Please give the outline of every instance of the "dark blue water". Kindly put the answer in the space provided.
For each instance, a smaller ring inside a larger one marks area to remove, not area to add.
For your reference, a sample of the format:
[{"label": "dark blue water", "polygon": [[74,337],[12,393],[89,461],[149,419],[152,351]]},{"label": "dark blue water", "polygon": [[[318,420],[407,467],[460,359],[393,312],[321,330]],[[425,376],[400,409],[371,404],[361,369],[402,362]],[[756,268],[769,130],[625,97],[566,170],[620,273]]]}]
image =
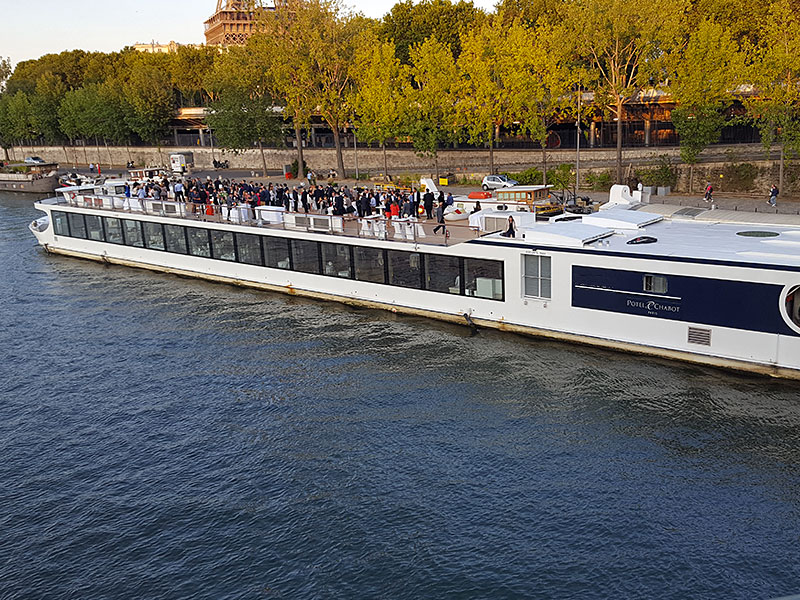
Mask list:
[{"label": "dark blue water", "polygon": [[36,216],[31,199],[0,196],[1,360],[0,384],[0,598],[325,598],[543,598],[766,599],[800,592],[800,402],[799,385],[632,356],[459,327],[54,256],[39,251],[25,226]]}]

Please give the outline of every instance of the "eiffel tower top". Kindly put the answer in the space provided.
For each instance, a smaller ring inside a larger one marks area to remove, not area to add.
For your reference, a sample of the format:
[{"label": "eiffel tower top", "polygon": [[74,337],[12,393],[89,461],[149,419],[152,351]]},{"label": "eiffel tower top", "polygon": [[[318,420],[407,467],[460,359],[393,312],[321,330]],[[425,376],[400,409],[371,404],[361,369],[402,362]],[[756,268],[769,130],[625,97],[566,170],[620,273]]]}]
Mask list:
[{"label": "eiffel tower top", "polygon": [[217,4],[216,13],[224,10],[247,10],[251,3],[245,0],[218,0]]},{"label": "eiffel tower top", "polygon": [[205,36],[207,45],[220,45],[225,46],[245,44],[247,39],[252,33],[255,25],[254,14],[254,0],[217,0],[215,14],[205,21]]}]

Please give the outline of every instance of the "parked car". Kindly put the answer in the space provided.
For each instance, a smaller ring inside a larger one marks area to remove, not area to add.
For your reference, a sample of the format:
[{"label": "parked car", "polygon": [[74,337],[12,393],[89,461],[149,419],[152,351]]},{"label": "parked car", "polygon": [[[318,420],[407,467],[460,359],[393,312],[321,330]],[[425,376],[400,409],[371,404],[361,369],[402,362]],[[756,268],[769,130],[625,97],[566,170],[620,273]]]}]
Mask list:
[{"label": "parked car", "polygon": [[41,158],[37,156],[33,156],[31,157],[27,157],[24,159],[24,163],[29,164],[47,164],[46,161]]},{"label": "parked car", "polygon": [[489,175],[484,177],[482,183],[482,190],[487,191],[502,188],[512,187],[519,184],[516,180],[510,179],[504,175]]}]

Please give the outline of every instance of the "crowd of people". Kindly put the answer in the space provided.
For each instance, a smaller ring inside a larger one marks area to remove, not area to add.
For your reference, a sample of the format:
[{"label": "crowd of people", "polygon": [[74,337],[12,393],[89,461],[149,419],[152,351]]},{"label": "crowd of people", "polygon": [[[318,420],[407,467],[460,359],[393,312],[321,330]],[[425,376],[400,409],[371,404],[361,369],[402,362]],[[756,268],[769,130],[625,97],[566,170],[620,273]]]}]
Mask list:
[{"label": "crowd of people", "polygon": [[[230,215],[233,206],[248,206],[253,210],[259,206],[283,207],[288,212],[336,215],[357,218],[380,216],[388,219],[407,218],[422,218],[438,222],[435,232],[446,233],[444,217],[447,207],[453,205],[454,201],[452,194],[440,191],[437,198],[433,192],[413,188],[409,190],[368,188],[327,185],[301,184],[290,187],[285,183],[257,183],[245,180],[239,181],[220,178],[213,179],[209,176],[204,179],[191,178],[172,181],[166,179],[137,182],[126,188],[126,195],[142,199],[171,199],[189,204],[192,212],[207,215]],[[220,210],[224,205],[228,211]]]}]

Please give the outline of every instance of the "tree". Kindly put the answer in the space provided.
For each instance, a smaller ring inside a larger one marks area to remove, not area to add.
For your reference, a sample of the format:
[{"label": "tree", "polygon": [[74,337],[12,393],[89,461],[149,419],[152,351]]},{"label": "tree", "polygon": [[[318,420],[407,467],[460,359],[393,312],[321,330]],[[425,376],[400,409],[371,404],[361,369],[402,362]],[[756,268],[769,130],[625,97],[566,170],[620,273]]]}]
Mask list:
[{"label": "tree", "polygon": [[341,128],[352,115],[352,110],[347,101],[350,97],[351,71],[356,38],[362,31],[366,22],[346,11],[339,0],[290,0],[279,10],[261,13],[260,31],[247,40],[252,59],[263,68],[263,80],[268,87],[273,98],[283,100],[287,113],[293,119],[298,150],[298,165],[303,165],[300,128],[308,123],[312,115],[319,115],[327,122],[333,133],[339,171],[344,175],[344,167],[340,136]]},{"label": "tree", "polygon": [[46,72],[37,80],[35,91],[31,98],[31,125],[35,132],[44,139],[46,143],[53,144],[63,139],[58,119],[58,110],[62,99],[67,90],[65,84],[56,76]]},{"label": "tree", "polygon": [[356,115],[358,134],[365,142],[379,142],[383,148],[384,158],[384,173],[388,176],[388,164],[385,145],[387,140],[398,135],[401,129],[402,118],[406,109],[403,95],[408,83],[408,68],[396,58],[394,45],[390,42],[382,42],[373,35],[364,35],[356,52],[354,63],[354,73],[355,83],[352,101]]},{"label": "tree", "polygon": [[405,101],[408,108],[404,115],[403,131],[411,137],[415,151],[420,155],[433,157],[436,174],[438,179],[438,149],[440,144],[457,140],[458,134],[456,100],[460,84],[458,71],[452,54],[448,46],[431,37],[422,43],[411,47],[411,73],[412,84],[406,88]]},{"label": "tree", "polygon": [[747,109],[760,131],[767,153],[774,142],[780,146],[779,188],[783,188],[786,157],[800,152],[800,16],[793,7],[791,0],[775,0],[771,5],[762,36],[762,43],[757,49],[750,76],[758,91],[758,96],[746,102]]},{"label": "tree", "polygon": [[134,62],[124,87],[124,96],[126,100],[126,123],[143,141],[160,146],[160,142],[166,131],[166,127],[173,114],[173,91],[168,72],[156,61],[145,60]]},{"label": "tree", "polygon": [[32,119],[31,106],[28,95],[21,91],[17,91],[14,95],[7,95],[7,101],[5,105],[7,128],[7,137],[14,142],[20,142],[27,138],[30,138],[33,133],[33,129],[31,123]]},{"label": "tree", "polygon": [[521,128],[539,143],[542,151],[543,183],[547,186],[547,142],[549,135],[549,127],[558,120],[575,112],[574,97],[571,92],[581,80],[588,82],[589,77],[580,75],[580,71],[569,63],[569,46],[560,42],[556,27],[543,22],[534,28],[518,27],[510,32],[508,47],[512,58],[512,64],[510,85],[513,104],[511,109]]},{"label": "tree", "polygon": [[215,94],[206,84],[209,80],[209,74],[213,70],[215,60],[220,56],[217,48],[204,46],[199,48],[195,48],[187,46],[180,46],[175,54],[171,56],[170,69],[172,83],[181,96],[181,106],[188,102],[189,106],[205,105],[207,99],[213,100]]},{"label": "tree", "polygon": [[276,142],[282,138],[281,117],[275,110],[274,104],[269,96],[255,93],[241,86],[224,90],[211,105],[207,120],[208,125],[213,131],[221,146],[235,151],[250,149],[256,143],[260,149],[263,169],[268,170],[262,143]]},{"label": "tree", "polygon": [[411,64],[411,47],[420,44],[430,37],[434,37],[448,47],[454,57],[458,57],[461,50],[461,34],[480,25],[485,17],[482,10],[475,7],[471,1],[463,0],[453,3],[448,0],[424,0],[415,4],[413,0],[402,0],[394,4],[389,13],[385,15],[378,29],[379,35],[386,41],[392,41],[396,47],[396,55],[403,64]]},{"label": "tree", "polygon": [[[705,18],[690,35],[685,46],[673,53],[669,58],[668,77],[670,93],[678,106],[672,111],[672,121],[680,138],[681,158],[686,164],[693,165],[698,162],[700,153],[710,144],[719,141],[725,121],[724,111],[732,102],[745,70],[744,56],[730,32],[721,25]],[[690,168],[690,193],[692,188],[693,168]]]},{"label": "tree", "polygon": [[566,17],[562,25],[560,39],[573,40],[575,54],[583,59],[597,71],[598,78],[597,99],[606,97],[617,120],[616,134],[617,138],[616,181],[622,183],[622,124],[624,117],[624,103],[636,89],[647,83],[650,75],[658,72],[659,62],[675,44],[680,33],[683,17],[687,7],[686,0],[665,0],[656,7],[651,2],[644,0],[575,0],[566,8]]},{"label": "tree", "polygon": [[489,144],[489,171],[495,173],[494,146],[501,126],[509,124],[515,116],[513,109],[516,100],[513,87],[514,82],[519,80],[518,64],[514,62],[515,54],[509,40],[523,27],[516,21],[509,26],[504,25],[502,16],[498,15],[481,26],[464,34],[462,40],[462,50],[458,60],[458,68],[462,77],[458,106],[459,120],[465,128],[470,142],[477,145]]}]

